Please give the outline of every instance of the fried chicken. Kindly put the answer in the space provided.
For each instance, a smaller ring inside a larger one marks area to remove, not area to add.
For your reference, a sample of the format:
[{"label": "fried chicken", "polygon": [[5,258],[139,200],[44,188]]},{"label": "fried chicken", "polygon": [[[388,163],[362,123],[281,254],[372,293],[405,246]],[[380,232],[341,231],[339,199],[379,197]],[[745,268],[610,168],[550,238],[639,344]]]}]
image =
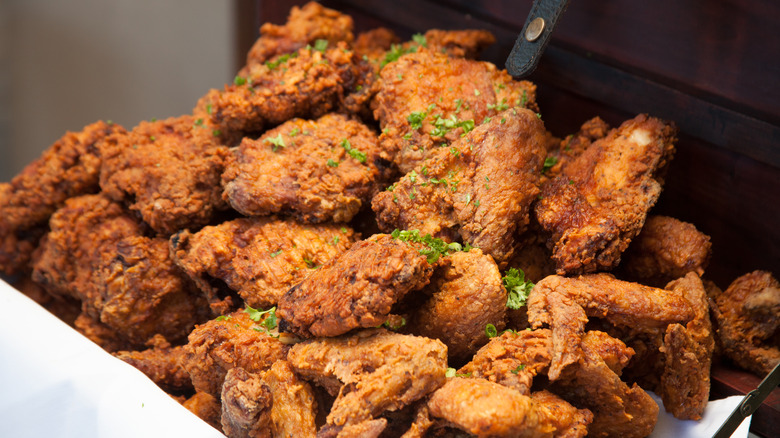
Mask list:
[{"label": "fried chicken", "polygon": [[741,367],[759,376],[766,376],[780,361],[780,339],[778,335],[780,327],[780,284],[769,271],[754,271],[735,279],[724,292],[717,297],[713,311],[718,326],[717,339],[721,352]]},{"label": "fried chicken", "polygon": [[96,286],[95,279],[99,274],[104,255],[114,252],[117,242],[127,237],[142,235],[144,227],[119,205],[102,195],[84,195],[66,200],[64,206],[53,214],[50,221],[51,230],[41,242],[40,256],[35,262],[32,276],[33,280],[55,296],[71,297],[81,301],[84,309],[92,318],[99,319],[103,303],[102,296]]},{"label": "fried chicken", "polygon": [[111,353],[121,351],[135,350],[142,347],[142,345],[134,344],[129,343],[114,330],[101,322],[97,319],[90,316],[84,311],[74,320],[74,328],[85,337],[102,348],[105,351]]},{"label": "fried chicken", "polygon": [[175,262],[197,285],[208,300],[214,314],[226,314],[242,303],[235,296],[236,292],[247,305],[257,308],[265,308],[276,305],[284,292],[302,280],[311,272],[349,248],[358,237],[351,228],[332,225],[304,225],[291,221],[283,221],[273,218],[240,218],[217,225],[205,227],[196,233],[184,230],[174,235],[170,240],[171,253]]},{"label": "fried chicken", "polygon": [[101,161],[101,143],[106,136],[124,132],[124,128],[116,124],[99,121],[86,126],[79,132],[68,132],[43,152],[39,158],[28,165],[8,183],[0,183],[0,271],[10,275],[29,270],[28,264],[33,250],[37,247],[39,238],[45,234],[49,218],[69,198],[99,191],[98,178]]},{"label": "fried chicken", "polygon": [[676,131],[675,125],[644,115],[640,115],[610,131],[606,137],[596,141],[562,170],[561,174],[543,184],[541,198],[535,205],[536,216],[543,229],[552,235],[549,242],[559,275],[592,272],[611,269],[619,263],[621,255],[641,229],[648,211],[655,203],[661,191],[663,181],[659,174],[673,156]]},{"label": "fried chicken", "polygon": [[610,130],[610,126],[599,117],[595,117],[583,123],[578,132],[567,136],[553,145],[548,146],[547,156],[545,160],[545,170],[543,174],[543,183],[560,175],[565,167],[583,153],[594,142],[605,137]]},{"label": "fried chicken", "polygon": [[324,40],[331,44],[341,41],[349,43],[353,41],[353,22],[352,17],[322,6],[318,3],[312,1],[301,7],[293,6],[290,11],[287,21],[284,25],[277,25],[270,23],[263,24],[260,29],[260,36],[247,54],[247,64],[238,75],[243,76],[254,66],[265,63],[276,56],[295,52],[299,49],[309,45],[314,45],[317,40]]},{"label": "fried chicken", "polygon": [[417,335],[438,339],[447,345],[450,363],[462,363],[467,360],[483,345],[489,340],[485,332],[486,324],[493,324],[497,330],[503,330],[506,313],[507,293],[503,286],[498,268],[490,256],[484,255],[478,248],[467,252],[456,252],[445,258],[435,267],[431,282],[422,292],[431,295],[409,318],[408,330]]},{"label": "fried chicken", "polygon": [[277,313],[280,318],[280,331],[290,331],[303,337],[336,336],[357,328],[377,327],[385,322],[393,305],[411,291],[420,289],[428,283],[433,271],[425,256],[420,254],[414,246],[390,236],[380,234],[356,243],[347,251],[327,263],[287,291],[279,301]]},{"label": "fried chicken", "polygon": [[486,30],[477,29],[455,30],[446,30],[432,29],[425,32],[424,37],[426,47],[433,52],[445,53],[452,57],[458,57],[470,59],[476,59],[483,49],[495,43],[496,39],[492,33]]},{"label": "fried chicken", "polygon": [[380,149],[374,133],[361,123],[338,114],[329,114],[313,121],[295,119],[267,132],[257,140],[245,138],[229,160],[222,178],[224,197],[233,208],[246,215],[288,214],[303,222],[318,223],[328,221],[349,222],[389,176],[390,157]]},{"label": "fried chicken", "polygon": [[683,277],[690,271],[702,276],[711,256],[711,245],[709,236],[697,230],[695,225],[665,216],[649,216],[646,221],[641,231],[625,252],[620,267],[620,271],[625,273],[627,279],[656,287],[661,287],[673,280]]},{"label": "fried chicken", "polygon": [[489,254],[503,267],[514,252],[516,245],[515,237],[523,232],[528,224],[531,203],[539,193],[538,184],[543,158],[543,123],[533,112],[521,109],[510,109],[496,115],[490,120],[452,143],[450,147],[442,147],[429,151],[425,163],[408,173],[388,190],[375,195],[372,204],[381,230],[388,232],[394,228],[413,229],[449,241],[463,240]]},{"label": "fried chicken", "polygon": [[100,184],[104,194],[119,202],[124,202],[158,233],[169,235],[183,228],[203,226],[211,220],[216,212],[227,208],[221,198],[220,177],[228,150],[217,143],[212,131],[204,126],[202,119],[186,115],[157,121],[143,121],[129,133],[110,136],[104,143],[104,156],[100,174]]},{"label": "fried chicken", "polygon": [[237,311],[229,315],[221,316],[196,327],[189,336],[189,342],[184,348],[184,354],[181,360],[182,365],[189,374],[196,390],[206,392],[215,397],[220,398],[222,385],[228,370],[238,367],[252,373],[269,369],[273,363],[286,357],[289,347],[270,335],[264,327],[259,325],[244,311]]},{"label": "fried chicken", "polygon": [[196,392],[195,394],[183,402],[182,405],[191,412],[216,429],[222,432],[221,423],[221,403],[219,398],[216,398],[205,392]]},{"label": "fried chicken", "polygon": [[323,48],[302,48],[295,52],[278,56],[265,63],[255,65],[248,69],[245,76],[239,76],[222,90],[212,89],[199,100],[194,110],[195,117],[201,118],[223,138],[236,138],[244,134],[258,132],[296,117],[305,118],[317,118],[335,110],[359,114],[371,96],[370,91],[373,78],[373,68],[353,52],[343,42]]},{"label": "fried chicken", "polygon": [[507,108],[528,108],[534,111],[538,110],[535,100],[535,85],[526,81],[514,81],[505,71],[497,69],[493,64],[449,56],[419,47],[415,53],[406,54],[383,67],[380,73],[379,90],[372,105],[375,117],[380,123],[382,133],[379,139],[384,149],[390,152],[402,173],[419,169],[439,146],[449,146],[462,135],[492,117],[500,119],[499,114]]},{"label": "fried chicken", "polygon": [[394,45],[398,44],[400,41],[399,37],[391,30],[383,27],[379,27],[358,34],[352,46],[352,48],[358,56],[366,58],[376,67],[378,72],[380,63],[386,55],[386,53]]},{"label": "fried chicken", "polygon": [[228,369],[221,391],[221,420],[222,430],[229,438],[272,438],[271,423],[271,406],[273,399],[270,388],[263,383],[261,375],[250,373],[240,367]]},{"label": "fried chicken", "polygon": [[351,336],[310,340],[294,345],[288,355],[288,360],[299,375],[324,387],[332,394],[338,394],[327,417],[327,423],[320,431],[318,436],[327,437],[336,436],[344,427],[370,421],[386,411],[395,411],[423,397],[444,383],[447,364],[447,347],[439,341],[426,338],[394,333],[381,329],[372,329],[359,332]]},{"label": "fried chicken", "polygon": [[183,367],[181,362],[184,352],[183,346],[174,346],[164,343],[148,349],[139,351],[116,351],[113,355],[139,370],[167,392],[179,392],[193,389],[192,381],[189,374]]}]

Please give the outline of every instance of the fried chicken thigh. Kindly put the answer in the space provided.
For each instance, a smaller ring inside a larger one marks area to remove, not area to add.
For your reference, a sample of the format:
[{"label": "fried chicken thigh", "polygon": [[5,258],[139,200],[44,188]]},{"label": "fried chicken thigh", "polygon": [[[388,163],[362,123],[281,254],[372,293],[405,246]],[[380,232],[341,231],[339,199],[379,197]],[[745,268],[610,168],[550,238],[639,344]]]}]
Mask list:
[{"label": "fried chicken thigh", "polygon": [[618,264],[621,255],[641,229],[648,211],[655,203],[660,194],[663,182],[659,174],[673,155],[676,131],[674,125],[645,115],[624,122],[619,128],[610,131],[606,137],[596,141],[562,170],[561,174],[543,185],[541,198],[535,205],[536,216],[543,229],[552,235],[549,242],[559,275],[610,270]]},{"label": "fried chicken thigh", "polygon": [[103,163],[100,174],[100,185],[106,195],[118,202],[124,202],[158,233],[169,235],[183,228],[203,226],[209,222],[217,211],[224,209],[219,182],[228,150],[218,144],[211,130],[202,125],[204,120],[186,115],[169,119],[149,122],[143,121],[128,134],[113,135],[105,141]]},{"label": "fried chicken thigh", "polygon": [[538,184],[544,151],[543,143],[544,127],[540,119],[531,111],[520,109],[511,109],[500,113],[453,143],[450,147],[440,147],[428,152],[428,158],[424,164],[411,171],[387,190],[374,197],[372,208],[377,214],[377,223],[383,231],[388,232],[394,228],[413,229],[451,242],[461,239],[489,254],[502,266],[512,255],[516,246],[515,236],[523,232],[529,222],[530,205],[539,192]]},{"label": "fried chicken thigh", "polygon": [[327,221],[348,222],[382,185],[389,175],[390,157],[380,149],[374,133],[362,123],[337,114],[329,114],[313,121],[295,119],[267,132],[256,140],[245,138],[229,160],[222,178],[224,197],[233,208],[246,215],[288,214],[303,222],[318,223]]},{"label": "fried chicken thigh", "polygon": [[393,305],[409,292],[420,289],[429,282],[433,269],[426,259],[414,246],[386,235],[379,234],[356,243],[348,250],[308,276],[301,282],[289,289],[279,301],[277,314],[280,318],[280,331],[289,331],[304,337],[337,336],[356,328],[377,327],[386,321]]},{"label": "fried chicken thigh", "polygon": [[526,81],[515,81],[504,71],[489,63],[469,60],[419,48],[416,52],[401,56],[397,61],[387,64],[380,72],[379,89],[373,104],[374,116],[380,123],[382,134],[379,139],[384,149],[394,155],[396,164],[402,172],[409,172],[426,164],[425,160],[440,146],[447,146],[478,125],[492,117],[496,119],[503,110],[510,108],[538,110],[535,100],[535,85]]},{"label": "fried chicken thigh", "polygon": [[28,165],[8,183],[0,183],[0,272],[12,274],[29,269],[27,265],[40,237],[45,234],[49,218],[69,198],[99,191],[98,180],[101,161],[101,142],[108,136],[115,133],[123,133],[124,129],[120,125],[99,121],[86,126],[79,132],[68,132],[43,152],[39,158]]},{"label": "fried chicken thigh", "polygon": [[320,431],[318,436],[325,437],[337,436],[343,428],[371,420],[386,411],[395,411],[423,397],[444,383],[447,364],[447,347],[439,341],[421,337],[393,333],[382,329],[372,329],[359,332],[351,336],[310,340],[293,346],[288,355],[288,360],[299,375],[324,387],[332,393],[338,395],[327,418],[327,423]]},{"label": "fried chicken thigh", "polygon": [[170,238],[171,253],[175,262],[197,285],[208,300],[214,314],[226,314],[242,303],[233,295],[238,294],[243,302],[255,308],[266,308],[277,304],[282,295],[292,286],[303,280],[307,275],[331,259],[347,250],[358,237],[350,228],[333,225],[305,225],[273,218],[240,218],[214,226],[208,226],[195,233],[183,230]]},{"label": "fried chicken thigh", "polygon": [[177,346],[173,347],[169,344],[164,344],[140,351],[117,351],[113,355],[141,371],[159,386],[168,392],[188,390],[193,390],[192,381],[189,374],[183,367],[181,362],[184,352],[183,346]]}]

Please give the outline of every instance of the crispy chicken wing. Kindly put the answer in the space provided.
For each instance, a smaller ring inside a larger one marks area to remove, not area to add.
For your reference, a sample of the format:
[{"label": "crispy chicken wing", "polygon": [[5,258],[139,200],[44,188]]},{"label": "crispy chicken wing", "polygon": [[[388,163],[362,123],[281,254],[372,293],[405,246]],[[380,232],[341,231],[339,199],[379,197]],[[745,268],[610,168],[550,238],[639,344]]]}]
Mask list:
[{"label": "crispy chicken wing", "polygon": [[529,222],[530,205],[539,192],[538,184],[543,158],[543,123],[529,110],[511,109],[495,115],[493,119],[454,141],[450,147],[440,147],[428,152],[428,159],[387,190],[374,197],[372,207],[377,214],[377,221],[381,229],[388,232],[394,228],[413,229],[448,241],[463,240],[493,256],[501,267],[513,254],[516,244],[515,236],[523,232]]},{"label": "crispy chicken wing", "polygon": [[182,403],[184,407],[217,430],[222,431],[221,422],[221,402],[219,398],[216,398],[205,392],[197,392]]},{"label": "crispy chicken wing", "polygon": [[562,170],[561,174],[543,185],[541,199],[536,203],[535,213],[543,229],[552,235],[549,242],[557,267],[557,271],[560,275],[592,272],[611,269],[617,265],[624,250],[641,229],[648,211],[655,203],[661,191],[662,183],[659,173],[673,156],[676,130],[675,125],[644,115],[625,122],[603,138],[596,141]]},{"label": "crispy chicken wing", "polygon": [[535,100],[535,85],[526,81],[514,81],[505,71],[497,69],[493,64],[449,56],[419,47],[416,52],[401,56],[397,61],[387,64],[380,72],[379,90],[375,97],[374,114],[383,130],[379,139],[384,149],[395,155],[395,161],[402,172],[409,172],[426,164],[425,160],[440,146],[448,146],[470,130],[492,117],[500,120],[499,113],[508,108],[527,108],[538,111]]},{"label": "crispy chicken wing", "polygon": [[42,153],[39,158],[28,165],[8,183],[0,183],[0,272],[12,274],[29,269],[27,265],[40,237],[45,233],[48,220],[57,209],[63,206],[66,199],[99,191],[98,178],[101,161],[101,143],[104,138],[114,133],[121,133],[125,131],[120,125],[99,121],[86,126],[79,132],[68,132]]},{"label": "crispy chicken wing", "polygon": [[323,386],[338,395],[327,418],[327,423],[318,435],[325,437],[336,436],[344,427],[371,420],[386,411],[395,411],[423,397],[444,383],[447,364],[447,347],[439,341],[421,337],[393,333],[382,329],[372,329],[359,332],[351,336],[310,340],[292,346],[287,359],[301,376]]},{"label": "crispy chicken wing", "polygon": [[238,367],[227,370],[221,390],[221,421],[222,429],[229,438],[272,438],[271,406],[274,401],[270,388],[264,384],[261,375],[250,373],[242,368]]},{"label": "crispy chicken wing", "polygon": [[171,253],[175,262],[198,286],[209,301],[212,311],[216,314],[227,314],[241,303],[233,295],[238,294],[247,305],[258,308],[266,308],[277,304],[282,295],[292,286],[302,280],[312,271],[346,250],[353,244],[357,237],[351,228],[332,225],[304,225],[291,221],[283,221],[273,218],[240,218],[214,226],[208,226],[195,233],[183,230],[170,238]]},{"label": "crispy chicken wing", "polygon": [[245,138],[229,160],[222,178],[224,197],[232,207],[246,215],[290,214],[300,221],[314,223],[329,221],[348,222],[383,184],[389,175],[390,157],[380,149],[374,133],[362,123],[337,114],[329,114],[313,121],[295,119],[267,132],[257,140]]},{"label": "crispy chicken wing", "polygon": [[610,126],[599,117],[595,117],[583,123],[578,132],[567,136],[555,144],[549,144],[548,149],[545,168],[543,175],[543,182],[547,182],[548,180],[559,176],[567,165],[578,157],[594,142],[605,137],[610,130]]},{"label": "crispy chicken wing", "polygon": [[290,331],[303,337],[336,336],[357,328],[377,327],[385,322],[393,305],[410,291],[418,290],[428,283],[433,271],[425,256],[420,254],[414,246],[390,236],[380,234],[356,243],[347,251],[327,263],[287,291],[279,301],[277,312],[280,318],[280,331]]},{"label": "crispy chicken wing", "polygon": [[104,142],[104,156],[100,174],[100,185],[106,195],[117,201],[123,201],[157,232],[168,235],[186,227],[199,227],[208,223],[216,212],[226,207],[221,198],[220,178],[228,150],[217,143],[212,131],[204,126],[202,119],[186,115],[152,122],[143,121],[129,133],[113,135]]},{"label": "crispy chicken wing", "polygon": [[169,344],[161,344],[145,350],[137,351],[120,351],[113,353],[114,356],[135,367],[146,375],[159,386],[168,392],[175,392],[193,389],[192,381],[189,374],[183,367],[181,362],[184,352],[182,345],[173,347]]},{"label": "crispy chicken wing", "polygon": [[507,294],[501,282],[501,276],[495,263],[490,256],[484,255],[478,248],[467,252],[456,252],[445,258],[435,267],[431,282],[422,292],[430,295],[423,305],[412,314],[409,321],[408,330],[415,334],[441,340],[448,346],[449,359],[451,363],[463,363],[489,340],[485,332],[486,324],[493,324],[497,330],[503,330],[506,313]]}]

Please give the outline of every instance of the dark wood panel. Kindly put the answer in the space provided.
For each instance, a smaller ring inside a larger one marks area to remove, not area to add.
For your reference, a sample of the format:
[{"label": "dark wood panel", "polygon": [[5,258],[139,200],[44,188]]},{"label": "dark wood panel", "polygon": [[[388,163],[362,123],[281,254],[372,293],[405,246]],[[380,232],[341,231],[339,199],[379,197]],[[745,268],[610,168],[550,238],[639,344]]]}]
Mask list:
[{"label": "dark wood panel", "polygon": [[[756,388],[762,379],[750,373],[739,370],[727,363],[719,364],[713,364],[711,376],[711,395],[715,398],[722,398],[735,395],[745,395]],[[767,438],[777,436],[777,422],[780,417],[780,388],[776,388],[763,402],[752,416],[750,429],[754,433]]]}]

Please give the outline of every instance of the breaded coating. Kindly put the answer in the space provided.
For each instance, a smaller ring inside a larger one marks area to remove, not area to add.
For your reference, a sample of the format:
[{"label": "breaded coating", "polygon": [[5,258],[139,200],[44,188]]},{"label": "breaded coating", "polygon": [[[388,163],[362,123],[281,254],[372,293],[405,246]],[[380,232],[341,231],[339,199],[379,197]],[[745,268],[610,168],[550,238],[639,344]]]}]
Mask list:
[{"label": "breaded coating", "polygon": [[718,326],[717,339],[720,351],[741,367],[761,377],[767,375],[780,361],[780,345],[777,334],[780,328],[780,284],[769,271],[753,271],[734,280],[724,292],[717,297],[713,311]]},{"label": "breaded coating", "polygon": [[227,371],[221,391],[221,406],[222,410],[221,419],[222,430],[229,438],[272,438],[271,406],[273,399],[270,388],[264,384],[261,375],[250,373],[239,367]]},{"label": "breaded coating", "polygon": [[551,380],[557,380],[564,368],[577,362],[582,356],[582,350],[579,346],[588,317],[604,318],[615,326],[625,327],[637,332],[664,332],[669,324],[686,324],[696,316],[696,311],[688,300],[679,293],[619,280],[608,274],[602,273],[569,278],[551,275],[535,285],[530,294],[527,303],[529,320],[532,327],[538,328],[545,324],[549,324],[553,335],[554,353],[549,375]]},{"label": "breaded coating", "polygon": [[[72,327],[76,318],[81,314],[81,305],[80,301],[68,296],[55,296],[49,293],[42,287],[33,281],[30,275],[19,276],[15,281],[9,283],[14,288],[43,307],[55,316],[67,324]],[[35,260],[35,253],[32,258]]]},{"label": "breaded coating", "polygon": [[599,117],[594,117],[581,125],[580,129],[577,133],[569,135],[555,144],[548,147],[545,169],[543,176],[543,182],[559,176],[567,165],[578,157],[594,142],[605,137],[610,132],[610,126]]},{"label": "breaded coating", "polygon": [[143,346],[129,343],[114,330],[102,323],[97,319],[90,316],[83,311],[74,321],[74,328],[85,337],[99,346],[107,352],[111,353],[119,351],[135,350]]},{"label": "breaded coating", "polygon": [[183,368],[181,361],[184,351],[182,346],[173,347],[167,344],[140,351],[119,351],[112,354],[141,371],[159,386],[167,392],[177,392],[187,390],[191,391],[193,387],[189,373]]},{"label": "breaded coating", "polygon": [[244,76],[245,71],[256,65],[265,63],[276,56],[294,52],[303,47],[314,44],[318,39],[325,40],[332,44],[342,41],[349,43],[353,41],[353,21],[351,17],[335,10],[324,7],[318,3],[312,1],[301,7],[292,6],[286,23],[282,26],[264,22],[260,29],[260,36],[247,54],[247,66],[238,74]]},{"label": "breaded coating", "polygon": [[234,209],[248,216],[259,216],[273,214],[287,214],[302,222],[319,223],[328,221],[349,222],[388,178],[391,164],[389,155],[380,150],[375,133],[361,123],[338,114],[329,114],[313,121],[295,119],[267,132],[258,139],[245,138],[229,160],[222,178],[225,199]]},{"label": "breaded coating", "polygon": [[[642,388],[635,384],[631,387],[622,381],[617,373],[610,368],[602,357],[603,351],[613,351],[622,347],[623,351],[616,354],[630,357],[633,352],[623,344],[611,337],[600,334],[591,335],[587,334],[583,337],[581,344],[583,356],[562,379],[554,383],[549,390],[578,407],[589,409],[593,414],[593,421],[588,427],[588,436],[597,437],[646,437],[652,432],[656,424],[659,410],[658,405]],[[606,341],[606,347],[599,344]]]},{"label": "breaded coating", "polygon": [[358,34],[351,48],[358,56],[368,58],[372,63],[376,65],[378,72],[379,63],[385,56],[387,51],[395,44],[399,43],[400,39],[392,30],[382,27],[378,27]]},{"label": "breaded coating", "polygon": [[144,343],[158,333],[174,343],[185,339],[196,324],[207,320],[210,314],[206,300],[171,260],[167,239],[132,236],[120,240],[103,255],[101,266],[92,279],[101,298],[100,320],[133,343]]},{"label": "breaded coating", "polygon": [[630,245],[625,253],[620,266],[630,280],[657,287],[661,287],[673,280],[683,277],[690,272],[694,272],[700,276],[704,273],[711,255],[711,244],[709,236],[697,230],[694,225],[668,216],[649,216],[640,232]]},{"label": "breaded coating", "polygon": [[55,296],[71,297],[82,301],[84,310],[93,318],[99,319],[103,303],[102,296],[96,286],[95,279],[99,275],[104,255],[115,252],[117,242],[127,237],[143,235],[143,225],[135,219],[117,203],[102,195],[84,195],[67,200],[64,206],[53,214],[50,221],[51,230],[41,242],[40,255],[34,265],[33,280]]},{"label": "breaded coating", "polygon": [[538,183],[543,161],[543,123],[532,111],[521,109],[510,109],[496,115],[488,122],[479,126],[447,147],[440,147],[428,152],[428,159],[387,190],[374,197],[372,204],[380,228],[387,233],[395,228],[406,229],[417,229],[422,233],[449,241],[463,240],[489,254],[503,267],[515,251],[516,237],[524,231],[529,222],[530,206],[539,193]]},{"label": "breaded coating", "polygon": [[264,383],[270,388],[273,398],[273,404],[271,410],[273,437],[315,437],[317,431],[315,422],[317,411],[317,404],[312,387],[296,375],[292,366],[286,361],[277,361],[263,376]]},{"label": "breaded coating", "polygon": [[402,172],[409,172],[426,164],[425,160],[440,146],[448,146],[467,132],[491,117],[500,119],[499,114],[507,108],[525,108],[538,111],[535,99],[535,85],[526,81],[515,81],[503,70],[498,70],[493,64],[449,56],[419,47],[416,52],[401,56],[397,61],[388,64],[380,71],[379,88],[373,104],[374,116],[380,123],[382,133],[379,139],[384,149],[395,156],[395,161]]},{"label": "breaded coating", "polygon": [[196,391],[204,391],[215,397],[219,397],[224,379],[228,370],[238,367],[252,373],[267,370],[273,363],[286,357],[289,347],[272,336],[254,321],[246,311],[238,311],[229,315],[221,316],[204,324],[197,326],[189,336],[189,342],[185,347],[181,363],[190,375]]},{"label": "breaded coating", "polygon": [[431,295],[420,308],[416,309],[409,319],[408,330],[417,335],[438,339],[447,345],[450,363],[462,363],[469,359],[477,350],[489,341],[485,328],[487,324],[493,324],[497,330],[503,330],[505,325],[507,294],[503,286],[498,268],[491,257],[483,254],[478,248],[467,252],[456,252],[441,260],[436,266],[430,283],[422,292]]},{"label": "breaded coating", "polygon": [[238,294],[243,302],[252,307],[265,308],[276,305],[284,292],[302,280],[312,271],[349,248],[359,236],[350,228],[333,225],[305,225],[290,221],[283,221],[271,218],[239,218],[214,226],[206,226],[195,234],[185,229],[170,238],[171,253],[175,262],[198,286],[210,303],[212,312],[217,315],[229,313],[242,303],[233,295]]},{"label": "breaded coating", "polygon": [[549,392],[527,396],[507,387],[483,379],[455,377],[448,379],[446,384],[433,393],[427,404],[431,416],[441,420],[444,425],[457,428],[479,437],[529,437],[550,438],[554,436],[584,436],[592,415],[589,410],[579,410]]},{"label": "breaded coating", "polygon": [[425,257],[413,246],[387,235],[379,234],[354,244],[350,249],[327,263],[287,291],[279,301],[277,313],[280,318],[280,331],[290,331],[305,338],[325,336],[336,336],[357,328],[377,327],[386,321],[393,305],[411,291],[420,289],[429,282],[433,269]]},{"label": "breaded coating", "polygon": [[560,175],[542,185],[541,199],[535,204],[535,213],[542,228],[551,235],[549,242],[559,275],[592,272],[611,269],[619,263],[621,255],[641,229],[648,211],[655,203],[660,194],[663,181],[658,174],[673,156],[676,131],[675,125],[644,115],[639,115],[613,130],[605,137],[595,142],[563,169]]},{"label": "breaded coating", "polygon": [[474,355],[471,361],[458,370],[459,374],[485,379],[514,389],[524,395],[530,395],[534,377],[546,374],[552,359],[553,344],[551,331],[545,328],[535,330],[523,330],[516,332],[507,331],[499,336],[493,338]]},{"label": "breaded coating", "polygon": [[169,235],[183,228],[203,226],[209,222],[216,212],[226,207],[221,198],[220,179],[228,149],[219,145],[211,130],[204,126],[204,120],[188,115],[156,121],[143,121],[129,133],[110,136],[104,143],[104,156],[100,174],[100,185],[105,194],[116,201],[124,202],[158,233]]},{"label": "breaded coating", "polygon": [[523,270],[525,279],[534,283],[538,282],[547,276],[555,274],[555,263],[552,257],[552,253],[546,245],[545,239],[539,231],[534,228],[538,226],[532,217],[527,231],[517,239],[518,243],[518,247],[513,254],[512,258],[508,261],[507,266]]},{"label": "breaded coating", "polygon": [[485,48],[495,43],[496,39],[492,33],[486,30],[478,29],[456,30],[448,30],[432,29],[425,32],[424,36],[426,43],[426,47],[433,52],[445,53],[453,57],[458,57],[470,59],[476,59]]},{"label": "breaded coating", "polygon": [[216,398],[204,392],[196,392],[195,394],[182,403],[184,407],[217,430],[222,431],[221,424],[221,402],[219,398]]},{"label": "breaded coating", "polygon": [[336,436],[342,428],[373,419],[386,411],[396,411],[423,397],[443,384],[447,367],[447,347],[439,341],[426,338],[399,334],[380,329],[371,329],[359,332],[351,336],[310,340],[294,345],[288,355],[288,360],[299,375],[325,387],[330,392],[338,395],[327,418],[327,423],[320,431],[318,436]]},{"label": "breaded coating", "polygon": [[27,265],[40,237],[45,233],[46,225],[51,215],[69,198],[99,191],[98,178],[101,161],[101,142],[107,135],[124,132],[124,128],[116,124],[99,121],[86,126],[79,132],[68,132],[43,152],[40,157],[28,165],[8,183],[0,183],[0,271],[10,275],[29,269]]},{"label": "breaded coating", "polygon": [[345,43],[339,43],[320,50],[316,48],[302,48],[295,52],[279,56],[266,63],[253,66],[245,75],[237,77],[232,84],[226,85],[223,90],[212,89],[198,101],[194,111],[196,117],[202,118],[222,136],[235,137],[235,133],[244,134],[259,132],[271,126],[277,125],[296,117],[314,119],[333,111],[360,112],[371,96],[369,92],[373,78],[373,68],[349,49]]}]

